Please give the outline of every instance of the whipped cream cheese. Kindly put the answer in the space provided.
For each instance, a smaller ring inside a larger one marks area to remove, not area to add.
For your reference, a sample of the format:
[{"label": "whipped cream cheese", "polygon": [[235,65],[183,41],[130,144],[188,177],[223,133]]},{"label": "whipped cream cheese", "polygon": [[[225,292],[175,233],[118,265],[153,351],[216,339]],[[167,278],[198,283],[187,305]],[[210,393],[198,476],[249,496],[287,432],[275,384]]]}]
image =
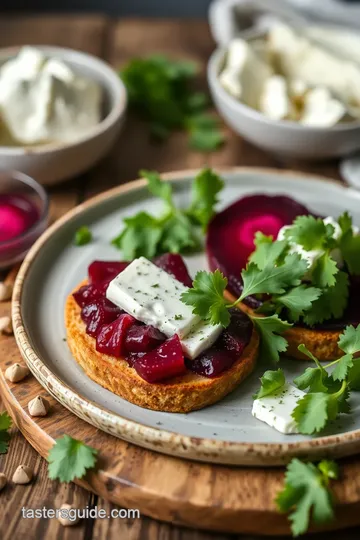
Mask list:
[{"label": "whipped cream cheese", "polygon": [[46,57],[40,50],[30,47],[24,47],[15,58],[11,59],[0,67],[0,125],[1,139],[6,141],[10,144],[23,145],[30,145],[53,142],[71,142],[80,138],[101,121],[101,107],[102,93],[100,87],[95,81],[76,75],[71,68],[62,61],[56,58]]}]

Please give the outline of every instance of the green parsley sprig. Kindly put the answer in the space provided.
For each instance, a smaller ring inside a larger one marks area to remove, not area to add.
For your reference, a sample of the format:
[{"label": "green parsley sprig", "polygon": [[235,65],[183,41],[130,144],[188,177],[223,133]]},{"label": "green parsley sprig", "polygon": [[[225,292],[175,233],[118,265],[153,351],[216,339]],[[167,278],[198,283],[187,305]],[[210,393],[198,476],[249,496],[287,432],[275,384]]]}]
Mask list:
[{"label": "green parsley sprig", "polygon": [[337,465],[334,461],[326,460],[321,461],[317,465],[310,463],[305,463],[294,457],[288,466],[285,475],[285,484],[283,489],[277,496],[275,501],[280,511],[285,513],[289,513],[289,519],[291,523],[292,536],[296,537],[306,532],[309,526],[311,517],[316,524],[324,523],[332,521],[334,517],[334,513],[333,509],[334,499],[330,487],[330,481],[338,479],[339,475],[339,470]]},{"label": "green parsley sprig", "polygon": [[8,449],[10,438],[10,434],[8,431],[11,427],[12,423],[12,419],[11,418],[5,410],[3,413],[0,413],[0,454],[6,454]]},{"label": "green parsley sprig", "polygon": [[81,226],[76,232],[74,238],[74,244],[77,246],[82,246],[87,244],[91,242],[92,240],[92,233],[88,227],[86,226]]},{"label": "green parsley sprig", "polygon": [[152,136],[160,140],[165,140],[173,130],[185,130],[189,136],[189,144],[193,149],[204,152],[210,152],[215,150],[224,143],[224,135],[219,129],[219,122],[217,118],[207,112],[209,105],[209,99],[205,93],[194,90],[193,86],[197,73],[197,66],[193,62],[174,60],[159,55],[155,55],[147,58],[134,58],[121,70],[121,77],[127,87],[130,105],[137,113],[149,123]]},{"label": "green parsley sprig", "polygon": [[74,439],[67,435],[65,435],[57,440],[49,452],[48,459],[49,464],[48,473],[50,479],[57,479],[63,482],[68,482],[72,481],[76,478],[80,479],[85,475],[86,471],[95,467],[97,458],[97,450],[86,445],[81,441]]},{"label": "green parsley sprig", "polygon": [[147,180],[149,191],[164,202],[164,212],[159,218],[143,211],[131,217],[123,219],[125,226],[120,235],[113,239],[112,244],[122,250],[122,256],[124,260],[130,260],[142,256],[150,259],[165,252],[181,253],[200,249],[201,245],[202,234],[215,212],[215,206],[218,201],[218,195],[225,183],[213,170],[205,168],[195,178],[192,185],[191,200],[188,208],[180,209],[176,207],[173,197],[173,189],[171,183],[162,181],[157,172],[143,170],[139,173]]}]

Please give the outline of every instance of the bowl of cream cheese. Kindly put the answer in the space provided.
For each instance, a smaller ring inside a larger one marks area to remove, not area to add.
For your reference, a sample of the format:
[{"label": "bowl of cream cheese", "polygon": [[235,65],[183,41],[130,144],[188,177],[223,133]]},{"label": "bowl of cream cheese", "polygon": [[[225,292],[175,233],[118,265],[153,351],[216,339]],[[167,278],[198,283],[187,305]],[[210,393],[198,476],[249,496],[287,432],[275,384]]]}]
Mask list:
[{"label": "bowl of cream cheese", "polygon": [[114,143],[123,123],[127,101],[126,90],[117,73],[103,61],[86,53],[63,48],[42,46],[30,47],[0,49],[0,165],[2,169],[19,170],[35,178],[42,184],[54,184],[82,173],[92,166],[106,154]]},{"label": "bowl of cream cheese", "polygon": [[349,30],[330,27],[293,28],[282,23],[276,23],[261,37],[246,39],[236,37],[225,47],[218,48],[211,57],[208,66],[208,80],[213,99],[221,115],[232,128],[246,139],[265,150],[287,157],[307,159],[325,159],[343,156],[360,149],[360,36]]}]

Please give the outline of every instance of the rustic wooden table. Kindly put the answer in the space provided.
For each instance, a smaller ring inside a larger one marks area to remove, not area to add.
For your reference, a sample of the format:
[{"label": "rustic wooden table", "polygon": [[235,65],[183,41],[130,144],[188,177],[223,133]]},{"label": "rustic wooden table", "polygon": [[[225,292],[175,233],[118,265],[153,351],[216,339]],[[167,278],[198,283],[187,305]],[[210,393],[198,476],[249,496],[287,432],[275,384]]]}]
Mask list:
[{"label": "rustic wooden table", "polygon": [[[157,52],[197,61],[202,68],[201,85],[206,88],[205,71],[206,61],[214,46],[206,22],[187,20],[117,20],[99,16],[60,16],[12,17],[4,16],[0,18],[0,47],[24,44],[51,44],[83,50],[103,58],[114,66],[119,66],[134,56]],[[0,497],[1,518],[0,523],[0,538],[16,540],[26,535],[29,540],[60,539],[70,540],[77,538],[91,539],[158,540],[226,540],[227,536],[183,529],[146,518],[131,521],[127,520],[86,519],[75,527],[65,529],[57,520],[31,520],[21,519],[21,508],[59,507],[63,502],[73,502],[80,508],[97,506],[108,511],[111,505],[102,499],[73,484],[68,485],[50,481],[47,477],[47,465],[17,430],[13,428],[11,450],[7,455],[0,457],[0,470],[9,475],[19,463],[30,463],[34,468],[37,480],[28,487],[9,486]],[[54,220],[75,205],[101,191],[136,178],[139,168],[147,168],[162,171],[200,167],[204,165],[219,166],[243,165],[299,169],[332,177],[339,178],[336,162],[323,164],[286,163],[262,152],[227,130],[227,143],[221,150],[208,156],[189,150],[183,134],[174,134],[167,143],[155,146],[150,144],[143,124],[131,116],[118,142],[110,155],[91,171],[58,187],[51,189],[51,219]],[[326,538],[356,539],[358,533],[354,530],[341,533],[326,534]],[[10,304],[0,304],[0,316],[8,312]],[[242,540],[251,540],[243,535]]]}]

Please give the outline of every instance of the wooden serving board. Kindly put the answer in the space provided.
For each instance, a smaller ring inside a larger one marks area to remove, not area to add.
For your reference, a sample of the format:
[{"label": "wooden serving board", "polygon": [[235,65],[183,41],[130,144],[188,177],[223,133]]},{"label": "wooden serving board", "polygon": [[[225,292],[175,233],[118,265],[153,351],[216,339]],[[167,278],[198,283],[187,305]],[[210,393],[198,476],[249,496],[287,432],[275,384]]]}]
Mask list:
[{"label": "wooden serving board", "polygon": [[[0,389],[3,401],[15,423],[32,446],[45,458],[55,439],[66,433],[85,442],[99,451],[98,469],[77,483],[112,502],[128,508],[136,508],[144,515],[184,526],[230,532],[273,535],[289,534],[287,519],[278,513],[273,501],[283,482],[283,469],[234,468],[188,461],[170,457],[134,446],[102,432],[76,417],[45,392],[35,378],[31,376],[16,385],[4,379],[4,370],[15,361],[22,361],[13,337],[0,337]],[[360,458],[341,460],[342,479],[333,485],[337,502],[336,519],[329,528],[337,529],[360,524]],[[45,396],[51,402],[51,411],[46,418],[33,418],[28,414],[27,403],[38,394]]]}]

